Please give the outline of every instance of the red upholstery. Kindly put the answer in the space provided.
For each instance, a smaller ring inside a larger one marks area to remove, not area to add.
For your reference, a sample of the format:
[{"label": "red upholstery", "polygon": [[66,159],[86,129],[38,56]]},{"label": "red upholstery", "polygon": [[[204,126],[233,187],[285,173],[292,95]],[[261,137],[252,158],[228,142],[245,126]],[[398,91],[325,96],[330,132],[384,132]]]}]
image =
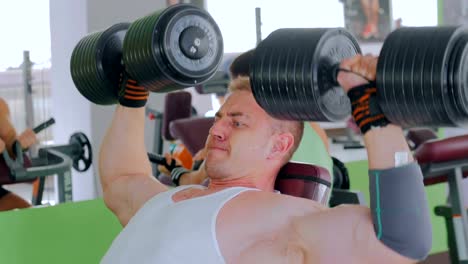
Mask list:
[{"label": "red upholstery", "polygon": [[[445,182],[448,182],[448,175],[445,173],[440,173],[442,174],[438,175],[428,178],[424,178],[424,185],[432,185]],[[468,177],[468,170],[464,170],[463,173],[463,177],[466,178]]]},{"label": "red upholstery", "polygon": [[166,94],[165,99],[165,103],[163,115],[162,129],[161,133],[166,140],[172,140],[177,139],[170,133],[170,129],[169,127],[171,122],[178,119],[185,118],[190,118],[192,109],[191,106],[192,102],[192,98],[190,93],[185,91],[180,91],[178,92],[174,92]]},{"label": "red upholstery", "polygon": [[416,149],[417,148],[426,141],[436,139],[437,137],[436,133],[431,129],[427,128],[413,128],[409,130],[406,136],[406,137],[412,149]]},{"label": "red upholstery", "polygon": [[[309,164],[292,162],[289,162],[282,168],[277,177],[274,188],[284,194],[309,199],[322,203],[323,205],[327,205],[331,189],[331,177],[328,171],[321,167]],[[169,176],[161,174],[158,179],[163,183],[167,185],[173,185],[173,184]],[[209,182],[205,181],[201,184],[207,186]]]},{"label": "red upholstery", "polygon": [[[417,148],[414,155],[421,167],[428,167],[433,164],[448,162],[454,162],[454,168],[455,168],[457,160],[468,160],[468,135],[463,135],[439,140],[430,140],[424,143]],[[425,185],[431,185],[443,182],[447,182],[448,174],[446,171],[442,171],[439,175],[432,175],[429,177],[425,177],[424,181]],[[468,170],[463,170],[463,176],[468,178]]]},{"label": "red upholstery", "polygon": [[[13,181],[10,176],[10,171],[6,164],[6,163],[2,155],[0,155],[0,185],[6,184],[10,184],[22,182],[30,182],[34,180],[20,181]],[[24,164],[25,168],[27,168],[31,167],[31,161],[25,154],[24,157]]]},{"label": "red upholstery", "polygon": [[279,191],[283,194],[315,200],[327,206],[331,188],[331,177],[328,171],[321,167],[305,163],[289,162],[282,168],[277,177],[275,184],[275,189]]},{"label": "red upholstery", "polygon": [[185,118],[176,120],[171,122],[170,127],[170,131],[173,137],[179,139],[186,147],[192,155],[194,155],[205,146],[205,143],[210,129],[214,122],[214,118],[210,117],[192,117],[190,118]]},{"label": "red upholstery", "polygon": [[440,140],[430,140],[426,142],[416,149],[415,156],[419,163],[434,163],[451,161],[463,159],[468,159],[468,135],[463,135],[461,136],[452,137]]}]

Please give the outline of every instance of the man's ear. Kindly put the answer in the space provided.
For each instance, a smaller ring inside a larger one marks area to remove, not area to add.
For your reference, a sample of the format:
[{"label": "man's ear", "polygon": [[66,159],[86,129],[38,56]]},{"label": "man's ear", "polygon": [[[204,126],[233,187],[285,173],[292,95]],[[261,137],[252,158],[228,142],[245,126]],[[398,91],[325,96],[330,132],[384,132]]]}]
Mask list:
[{"label": "man's ear", "polygon": [[274,136],[273,141],[272,147],[268,156],[269,159],[282,159],[290,150],[293,147],[294,143],[294,138],[292,134],[288,132],[284,132],[286,133],[281,133]]}]

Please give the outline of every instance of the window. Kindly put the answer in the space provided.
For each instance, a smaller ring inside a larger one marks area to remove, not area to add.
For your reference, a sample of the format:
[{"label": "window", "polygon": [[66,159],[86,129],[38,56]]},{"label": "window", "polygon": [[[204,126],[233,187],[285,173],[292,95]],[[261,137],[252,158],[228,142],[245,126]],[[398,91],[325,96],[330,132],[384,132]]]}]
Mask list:
[{"label": "window", "polygon": [[[50,48],[49,0],[37,0],[33,1],[21,0],[14,1],[0,1],[0,8],[2,14],[0,17],[0,35],[3,36],[0,46],[0,97],[4,98],[9,105],[11,111],[13,123],[18,133],[22,131],[26,128],[26,116],[23,79],[20,67],[23,61],[23,51],[28,50],[30,53],[30,60],[34,63],[32,73],[33,105],[34,119],[36,124],[46,120],[50,117],[49,104],[50,106],[50,83],[49,74],[51,53]],[[46,134],[50,137],[50,133],[41,133],[40,137]]]}]

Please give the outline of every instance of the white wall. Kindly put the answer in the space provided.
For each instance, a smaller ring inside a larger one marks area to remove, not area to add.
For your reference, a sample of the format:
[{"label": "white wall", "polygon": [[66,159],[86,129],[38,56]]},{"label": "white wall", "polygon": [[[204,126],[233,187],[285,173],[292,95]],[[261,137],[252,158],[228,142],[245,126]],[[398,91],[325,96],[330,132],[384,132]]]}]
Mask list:
[{"label": "white wall", "polygon": [[[56,120],[56,125],[53,126],[53,130],[56,144],[64,144],[68,143],[70,135],[76,131],[80,131],[88,135],[92,143],[95,144],[91,132],[92,125],[90,121],[91,111],[91,105],[79,93],[75,87],[71,78],[69,63],[72,51],[75,45],[87,32],[87,19],[86,0],[65,1],[61,0],[50,0],[50,22],[52,63],[51,74],[51,109],[52,115]],[[73,194],[75,200],[83,200],[95,197],[95,188],[93,171],[92,168],[86,172],[78,174],[73,170]]]},{"label": "white wall", "polygon": [[[112,116],[114,106],[99,106],[93,105],[84,99],[75,88],[70,74],[69,63],[72,51],[77,42],[88,33],[104,30],[115,23],[124,22],[129,22],[165,7],[166,1],[162,0],[149,1],[143,0],[126,1],[106,0],[95,1],[79,0],[50,0],[50,26],[51,32],[52,66],[51,80],[52,86],[52,115],[56,117],[57,123],[54,127],[54,134],[57,143],[65,143],[73,132],[79,130],[87,134],[92,142],[94,155],[93,164],[97,164],[97,157],[103,136]],[[100,186],[95,176],[97,172],[97,166],[94,165],[92,169],[85,173],[79,173],[73,172],[73,184],[74,200],[83,200],[95,198],[100,192]],[[149,105],[157,109],[162,109],[162,95],[151,94]],[[148,131],[146,141],[152,141],[152,131]],[[150,147],[152,142],[147,142]]]}]

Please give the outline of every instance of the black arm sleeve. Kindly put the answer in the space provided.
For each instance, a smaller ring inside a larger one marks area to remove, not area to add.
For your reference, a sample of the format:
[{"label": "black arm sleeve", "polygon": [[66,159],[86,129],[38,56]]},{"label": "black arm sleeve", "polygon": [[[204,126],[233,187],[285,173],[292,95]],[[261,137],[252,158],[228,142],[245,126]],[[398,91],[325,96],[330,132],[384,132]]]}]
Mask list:
[{"label": "black arm sleeve", "polygon": [[398,253],[409,258],[417,260],[421,260],[425,259],[431,250],[432,242],[432,228],[430,220],[430,213],[426,196],[421,169],[417,163],[413,163],[402,166],[384,170],[369,170],[370,182],[370,199],[371,209],[375,231],[378,239],[382,241],[386,246]]}]

